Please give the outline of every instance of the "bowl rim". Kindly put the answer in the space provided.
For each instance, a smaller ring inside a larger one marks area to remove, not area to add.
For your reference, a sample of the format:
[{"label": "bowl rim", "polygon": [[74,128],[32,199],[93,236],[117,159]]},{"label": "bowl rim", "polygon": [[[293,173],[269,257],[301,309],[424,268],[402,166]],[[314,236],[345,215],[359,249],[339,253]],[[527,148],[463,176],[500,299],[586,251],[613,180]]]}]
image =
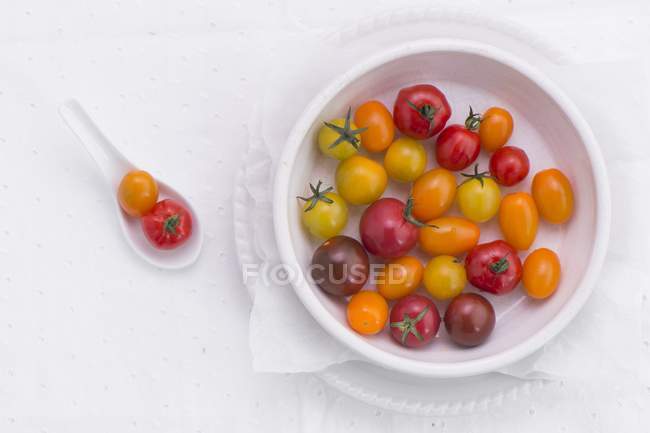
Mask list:
[{"label": "bowl rim", "polygon": [[344,87],[361,76],[389,62],[403,57],[430,52],[453,52],[477,55],[496,61],[517,71],[532,81],[556,103],[573,125],[587,151],[591,167],[594,173],[596,197],[596,223],[594,245],[586,270],[573,294],[553,318],[530,337],[514,346],[492,355],[467,361],[453,362],[430,362],[406,358],[383,350],[366,341],[340,322],[332,319],[331,314],[316,296],[305,278],[292,279],[292,287],[305,307],[320,325],[333,337],[368,360],[383,367],[413,375],[437,378],[463,377],[492,372],[522,359],[539,349],[562,330],[578,313],[591,294],[606,255],[611,219],[611,210],[609,184],[603,157],[592,130],[573,102],[550,78],[512,54],[490,45],[466,40],[437,38],[413,41],[393,47],[367,59],[336,78],[312,99],[296,123],[289,135],[276,169],[273,190],[273,221],[276,239],[282,263],[294,269],[301,269],[292,244],[288,215],[290,179],[297,154],[306,135],[321,111]]}]

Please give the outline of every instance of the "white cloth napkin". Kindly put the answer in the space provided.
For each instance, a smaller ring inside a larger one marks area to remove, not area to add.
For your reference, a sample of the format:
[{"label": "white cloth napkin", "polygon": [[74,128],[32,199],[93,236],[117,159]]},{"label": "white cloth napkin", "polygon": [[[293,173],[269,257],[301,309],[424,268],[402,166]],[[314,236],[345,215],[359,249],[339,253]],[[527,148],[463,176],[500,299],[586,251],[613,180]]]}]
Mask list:
[{"label": "white cloth napkin", "polygon": [[[440,12],[412,16],[405,14],[379,19],[343,33],[327,37],[316,34],[286,41],[284,53],[276,53],[276,68],[269,73],[269,87],[263,103],[256,113],[258,129],[250,130],[250,147],[245,165],[245,185],[254,202],[253,217],[257,223],[253,234],[257,253],[261,260],[271,265],[279,262],[272,229],[271,196],[273,165],[293,124],[308,101],[334,76],[348,68],[357,58],[369,55],[390,45],[415,39],[463,32],[463,25],[471,24],[473,36],[518,53],[550,75],[573,99],[590,123],[603,150],[610,178],[613,203],[613,220],[611,241],[606,261],[594,293],[581,313],[561,334],[536,354],[504,369],[503,373],[525,378],[572,377],[605,382],[613,371],[617,372],[617,383],[633,385],[639,378],[639,363],[650,360],[647,353],[648,323],[641,318],[642,307],[646,312],[650,278],[646,275],[650,262],[645,250],[650,243],[650,232],[644,229],[645,214],[650,207],[646,203],[650,176],[644,169],[650,156],[650,147],[644,140],[644,127],[649,119],[644,90],[646,77],[642,64],[633,60],[615,63],[573,65],[567,57],[545,46],[542,41],[523,33],[511,39],[518,29],[507,25],[502,26],[506,33],[497,31],[493,22],[481,32],[479,26],[466,16],[455,15],[456,21],[447,19],[442,27],[430,25],[439,18]],[[328,335],[308,313],[289,286],[274,286],[260,279],[253,282],[254,302],[250,320],[250,340],[255,370],[267,372],[305,372],[321,370],[333,364],[362,358]]]}]

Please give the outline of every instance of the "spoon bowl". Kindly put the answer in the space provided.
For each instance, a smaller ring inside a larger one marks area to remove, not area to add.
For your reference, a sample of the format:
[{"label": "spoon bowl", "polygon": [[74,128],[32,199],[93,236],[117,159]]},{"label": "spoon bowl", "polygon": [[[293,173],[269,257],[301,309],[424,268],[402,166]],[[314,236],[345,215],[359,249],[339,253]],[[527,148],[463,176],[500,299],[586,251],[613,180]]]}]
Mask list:
[{"label": "spoon bowl", "polygon": [[128,161],[100,130],[77,100],[68,100],[60,106],[59,113],[67,125],[77,137],[92,157],[101,171],[112,194],[118,221],[127,242],[138,255],[146,261],[155,266],[162,269],[178,269],[186,267],[194,263],[200,254],[203,240],[202,228],[192,205],[178,192],[159,178],[155,177],[159,192],[159,200],[166,199],[172,199],[183,205],[192,214],[192,233],[185,243],[172,250],[159,250],[152,246],[146,238],[142,230],[140,218],[135,218],[128,215],[121,209],[117,197],[117,191],[122,178],[129,172],[136,169],[135,165]]}]

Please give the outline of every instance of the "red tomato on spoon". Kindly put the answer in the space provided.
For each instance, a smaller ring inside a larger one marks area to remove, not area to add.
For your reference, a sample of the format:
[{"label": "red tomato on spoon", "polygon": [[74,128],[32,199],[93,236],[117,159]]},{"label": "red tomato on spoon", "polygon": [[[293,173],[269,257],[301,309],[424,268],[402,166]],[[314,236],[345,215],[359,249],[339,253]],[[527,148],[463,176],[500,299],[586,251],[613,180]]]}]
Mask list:
[{"label": "red tomato on spoon", "polygon": [[445,96],[439,89],[432,85],[426,84],[420,84],[401,89],[398,94],[394,106],[393,115],[395,126],[404,134],[410,137],[421,140],[429,138],[441,131],[444,127],[451,115],[451,109]]},{"label": "red tomato on spoon", "polygon": [[376,201],[365,210],[360,221],[360,235],[363,245],[370,254],[385,258],[396,258],[406,255],[415,245],[418,238],[419,228],[426,225],[416,220],[411,214],[413,203],[410,197],[406,204],[396,198],[383,198]]},{"label": "red tomato on spoon", "polygon": [[142,217],[142,228],[147,238],[152,245],[159,249],[167,250],[176,248],[185,243],[192,233],[192,217],[189,211],[181,204],[171,199],[166,199],[157,203],[149,213]]}]

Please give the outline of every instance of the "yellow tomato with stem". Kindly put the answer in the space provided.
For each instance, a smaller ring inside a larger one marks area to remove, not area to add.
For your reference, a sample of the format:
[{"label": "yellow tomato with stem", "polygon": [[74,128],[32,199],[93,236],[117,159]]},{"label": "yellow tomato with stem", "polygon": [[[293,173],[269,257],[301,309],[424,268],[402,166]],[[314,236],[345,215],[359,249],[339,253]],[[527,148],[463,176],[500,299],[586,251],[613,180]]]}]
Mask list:
[{"label": "yellow tomato with stem", "polygon": [[348,217],[348,210],[344,199],[334,192],[332,186],[321,190],[322,184],[320,180],[316,186],[310,184],[311,195],[307,197],[297,197],[306,203],[303,206],[302,219],[303,223],[308,229],[311,234],[322,239],[328,239],[339,234],[344,228],[347,223]]},{"label": "yellow tomato with stem", "polygon": [[467,174],[463,173],[462,175],[469,178],[458,187],[456,198],[459,209],[464,216],[475,222],[481,223],[489,221],[498,212],[501,199],[501,195],[499,186],[492,178],[488,177],[488,172],[478,172],[478,164],[475,166],[473,174]]},{"label": "yellow tomato with stem", "polygon": [[317,139],[318,145],[322,153],[327,156],[342,160],[346,159],[357,153],[359,149],[361,141],[361,134],[367,128],[358,128],[351,119],[351,108],[349,108],[345,118],[340,118],[325,122],[319,131]]}]

